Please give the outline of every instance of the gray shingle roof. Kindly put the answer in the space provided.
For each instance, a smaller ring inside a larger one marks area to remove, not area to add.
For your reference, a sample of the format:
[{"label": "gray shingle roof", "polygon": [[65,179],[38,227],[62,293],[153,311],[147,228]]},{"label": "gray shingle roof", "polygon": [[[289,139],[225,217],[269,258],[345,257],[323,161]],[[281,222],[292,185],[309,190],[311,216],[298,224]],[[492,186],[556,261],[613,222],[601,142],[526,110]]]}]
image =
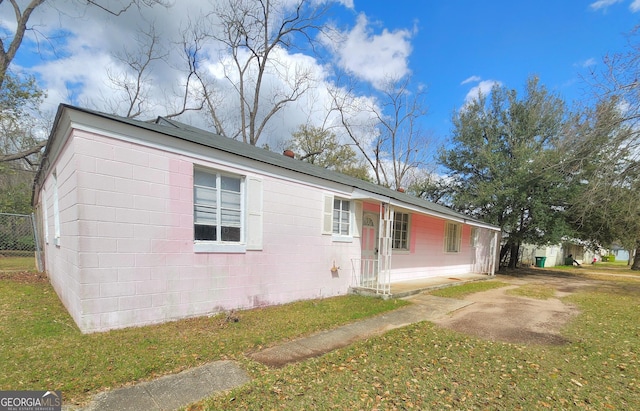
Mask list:
[{"label": "gray shingle roof", "polygon": [[64,109],[76,110],[140,128],[156,132],[182,140],[211,148],[274,166],[355,188],[419,208],[424,209],[426,214],[434,213],[481,224],[495,229],[499,228],[454,211],[444,206],[378,185],[333,171],[305,162],[297,160],[257,147],[166,118],[160,117],[154,122],[146,122],[68,105],[61,105],[58,114]]}]

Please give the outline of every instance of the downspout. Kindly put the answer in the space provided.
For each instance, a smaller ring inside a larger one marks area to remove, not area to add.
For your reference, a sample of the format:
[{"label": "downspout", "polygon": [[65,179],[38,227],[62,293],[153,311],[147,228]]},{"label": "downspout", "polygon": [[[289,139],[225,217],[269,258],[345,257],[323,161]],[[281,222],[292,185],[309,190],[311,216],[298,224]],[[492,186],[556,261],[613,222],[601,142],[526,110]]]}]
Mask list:
[{"label": "downspout", "polygon": [[494,231],[491,249],[492,249],[491,256],[490,272],[489,275],[494,276],[495,274],[496,258],[500,259],[497,244],[497,236],[498,232]]}]

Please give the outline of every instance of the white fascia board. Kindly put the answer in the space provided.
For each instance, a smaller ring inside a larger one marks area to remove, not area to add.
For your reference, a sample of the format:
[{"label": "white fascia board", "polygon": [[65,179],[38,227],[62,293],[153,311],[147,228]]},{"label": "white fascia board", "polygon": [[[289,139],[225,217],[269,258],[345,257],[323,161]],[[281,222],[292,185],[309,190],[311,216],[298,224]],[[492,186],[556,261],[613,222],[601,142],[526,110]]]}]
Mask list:
[{"label": "white fascia board", "polygon": [[352,194],[352,198],[364,200],[369,199],[374,200],[420,214],[427,215],[469,225],[488,229],[494,231],[501,231],[500,229],[490,225],[460,217],[453,216],[413,205],[394,199],[373,193],[371,193],[361,189],[355,188]]},{"label": "white fascia board", "polygon": [[501,228],[490,225],[484,223],[473,221],[465,220],[465,223],[472,226],[488,229],[497,232],[501,232]]},{"label": "white fascia board", "polygon": [[369,199],[379,201],[383,203],[390,203],[390,198],[388,197],[369,192],[358,188],[354,188],[351,194],[351,199],[362,200]]}]

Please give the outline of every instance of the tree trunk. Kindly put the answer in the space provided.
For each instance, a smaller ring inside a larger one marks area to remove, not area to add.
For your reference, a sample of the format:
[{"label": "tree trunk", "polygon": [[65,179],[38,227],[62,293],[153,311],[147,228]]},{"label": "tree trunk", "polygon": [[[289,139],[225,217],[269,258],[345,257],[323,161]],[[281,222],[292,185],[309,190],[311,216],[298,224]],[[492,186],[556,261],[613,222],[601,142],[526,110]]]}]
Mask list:
[{"label": "tree trunk", "polygon": [[510,256],[509,263],[508,267],[514,269],[512,268],[516,268],[518,262],[519,252],[519,248],[520,244],[519,242],[515,242],[510,244]]},{"label": "tree trunk", "polygon": [[501,248],[500,252],[500,256],[499,260],[501,264],[503,260],[504,260],[506,255],[509,250],[509,243],[505,243]]},{"label": "tree trunk", "polygon": [[635,251],[635,255],[633,260],[633,264],[631,267],[632,270],[640,270],[640,246],[638,247],[637,247]]}]

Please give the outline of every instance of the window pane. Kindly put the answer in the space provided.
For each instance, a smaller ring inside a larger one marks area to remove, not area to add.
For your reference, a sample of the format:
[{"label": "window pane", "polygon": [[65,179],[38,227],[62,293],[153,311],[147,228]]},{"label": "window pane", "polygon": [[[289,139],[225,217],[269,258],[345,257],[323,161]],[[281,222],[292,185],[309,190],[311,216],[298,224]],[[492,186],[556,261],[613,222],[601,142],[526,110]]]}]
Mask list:
[{"label": "window pane", "polygon": [[340,224],[341,226],[340,234],[344,235],[348,235],[349,233],[349,225],[350,213],[347,211],[343,211],[341,214]]},{"label": "window pane", "polygon": [[195,223],[202,224],[215,225],[217,222],[217,208],[208,207],[204,206],[200,206],[196,205],[194,208],[194,217]]},{"label": "window pane", "polygon": [[227,176],[221,176],[221,186],[222,190],[234,191],[239,193],[240,192],[241,180],[238,178],[231,177]]},{"label": "window pane", "polygon": [[221,224],[227,226],[225,225],[230,225],[239,227],[241,220],[241,214],[239,210],[233,210],[221,209]]},{"label": "window pane", "polygon": [[194,227],[195,235],[195,240],[210,241],[215,241],[217,236],[216,230],[217,226],[201,225],[196,224]]},{"label": "window pane", "polygon": [[203,187],[199,187],[195,186],[194,189],[194,203],[197,204],[213,206],[215,207],[217,202],[216,190],[211,188]]},{"label": "window pane", "polygon": [[194,185],[205,186],[215,188],[216,186],[216,174],[209,173],[199,170],[194,170]]},{"label": "window pane", "polygon": [[224,208],[240,209],[241,199],[240,193],[236,193],[232,192],[222,191],[221,194],[221,207]]},{"label": "window pane", "polygon": [[239,242],[240,240],[240,227],[231,227],[223,226],[221,229],[221,240],[224,241],[228,241]]}]

